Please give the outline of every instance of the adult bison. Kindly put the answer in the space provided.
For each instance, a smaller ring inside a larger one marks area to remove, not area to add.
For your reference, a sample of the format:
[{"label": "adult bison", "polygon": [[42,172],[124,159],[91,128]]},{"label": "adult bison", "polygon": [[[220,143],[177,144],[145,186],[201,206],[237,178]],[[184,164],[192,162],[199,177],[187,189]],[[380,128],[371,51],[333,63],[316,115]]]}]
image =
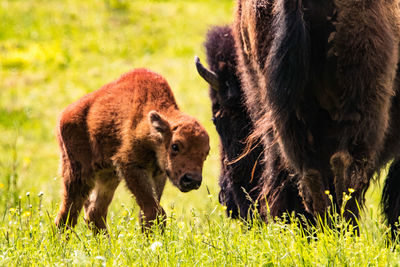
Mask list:
[{"label": "adult bison", "polygon": [[163,77],[145,69],[135,69],[120,78],[85,96],[69,106],[61,113],[57,129],[57,135],[61,153],[61,172],[63,180],[63,195],[61,207],[56,219],[56,225],[60,227],[66,224],[75,226],[80,211],[84,205],[86,222],[95,224],[94,230],[106,229],[107,210],[115,191],[121,180],[125,181],[128,188],[135,197],[142,212],[140,218],[145,228],[149,228],[157,217],[166,215],[160,204],[161,197],[167,177],[177,187],[183,192],[199,188],[202,180],[202,168],[209,151],[209,138],[207,132],[196,119],[179,110],[170,87]]},{"label": "adult bison", "polygon": [[196,60],[196,66],[199,73],[210,85],[209,92],[212,104],[212,119],[220,138],[221,143],[220,147],[221,169],[219,184],[221,188],[219,195],[219,202],[227,206],[227,214],[235,219],[239,217],[247,219],[251,212],[252,204],[256,203],[260,190],[260,179],[262,171],[262,146],[258,145],[242,159],[236,160],[244,151],[245,147],[245,141],[253,129],[253,125],[250,119],[243,102],[243,93],[241,89],[241,84],[237,72],[237,62],[232,32],[230,26],[217,26],[210,29],[206,38],[205,45],[209,70],[204,67],[198,58]]},{"label": "adult bison", "polygon": [[208,64],[211,69],[206,69],[197,57],[196,66],[199,73],[210,85],[210,96],[212,104],[213,121],[220,138],[221,170],[219,183],[221,188],[219,195],[219,202],[227,206],[227,214],[235,218],[239,217],[247,219],[251,219],[252,204],[258,202],[257,208],[262,215],[266,215],[267,208],[266,201],[268,202],[269,211],[272,216],[278,216],[286,212],[306,213],[298,193],[296,176],[290,174],[281,163],[276,144],[270,143],[270,148],[264,150],[260,141],[240,159],[240,157],[246,150],[246,142],[254,128],[248,112],[245,106],[242,86],[237,68],[237,59],[231,27],[227,26],[214,26],[208,31],[205,43]]},{"label": "adult bison", "polygon": [[400,156],[399,143],[399,97],[396,90],[399,75],[397,71],[400,27],[398,0],[327,0],[323,1],[309,0],[238,0],[234,28],[234,34],[238,57],[238,63],[247,106],[255,126],[254,137],[263,139],[265,150],[270,146],[269,134],[272,130],[279,154],[286,168],[298,176],[298,186],[306,211],[316,215],[326,211],[331,202],[324,192],[328,190],[332,193],[335,203],[340,206],[343,202],[343,194],[350,188],[354,189],[353,197],[347,204],[347,217],[360,214],[356,203],[364,204],[364,196],[373,175],[395,157],[395,162],[390,171],[384,192],[385,211],[392,224],[400,212],[400,187],[392,187],[400,182],[397,160]]}]

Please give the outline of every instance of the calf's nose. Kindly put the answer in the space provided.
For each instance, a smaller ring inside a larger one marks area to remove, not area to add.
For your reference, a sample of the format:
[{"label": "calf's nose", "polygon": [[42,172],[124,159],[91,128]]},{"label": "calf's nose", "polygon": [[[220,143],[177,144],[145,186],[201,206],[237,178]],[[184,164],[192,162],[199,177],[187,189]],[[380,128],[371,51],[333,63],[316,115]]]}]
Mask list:
[{"label": "calf's nose", "polygon": [[180,183],[181,187],[187,189],[191,190],[192,189],[198,189],[200,186],[202,181],[202,177],[201,175],[191,174],[186,174],[181,178]]}]

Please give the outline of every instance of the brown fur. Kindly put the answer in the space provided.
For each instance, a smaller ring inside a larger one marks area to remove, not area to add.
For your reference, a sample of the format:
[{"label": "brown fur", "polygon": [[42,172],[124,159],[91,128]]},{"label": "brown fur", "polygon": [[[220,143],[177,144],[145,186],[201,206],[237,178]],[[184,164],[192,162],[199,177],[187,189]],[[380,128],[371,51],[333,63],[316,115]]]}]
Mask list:
[{"label": "brown fur", "polygon": [[335,203],[340,206],[342,202],[342,194],[350,187],[356,190],[349,204],[349,214],[359,215],[356,202],[364,203],[364,194],[374,173],[382,167],[380,155],[384,153],[385,141],[389,128],[391,103],[396,91],[394,84],[399,56],[399,0],[334,0],[327,1],[305,0],[239,0],[236,12],[234,35],[238,53],[239,64],[247,105],[255,125],[255,136],[264,138],[265,150],[269,144],[268,135],[272,127],[286,169],[299,175],[299,188],[307,211],[314,214],[324,213],[330,203],[323,191],[328,190],[333,193]]},{"label": "brown fur", "polygon": [[166,215],[159,203],[167,177],[183,192],[198,188],[201,184],[203,163],[209,151],[209,138],[207,133],[197,120],[179,110],[170,87],[160,75],[144,69],[137,69],[123,75],[117,80],[85,96],[65,109],[59,119],[57,135],[61,151],[61,172],[64,184],[62,204],[56,220],[56,226],[66,225],[75,226],[81,207],[85,206],[85,218],[88,223],[93,223],[96,229],[106,229],[107,208],[113,197],[114,192],[121,180],[125,180],[127,187],[134,195],[144,217],[144,226],[149,228],[156,217]]},{"label": "brown fur", "polygon": [[[307,219],[313,219],[305,210],[298,189],[298,175],[294,175],[281,164],[281,159],[277,145],[273,140],[272,131],[270,137],[264,137],[264,145],[269,142],[269,146],[264,149],[261,141],[257,139],[255,144],[246,146],[246,140],[250,138],[254,127],[245,104],[242,85],[238,74],[237,58],[231,26],[214,26],[208,31],[205,44],[210,76],[205,75],[205,71],[199,71],[200,76],[204,78],[210,85],[210,97],[212,104],[213,121],[220,138],[221,144],[220,150],[221,154],[221,170],[219,183],[221,188],[219,195],[219,202],[227,207],[227,215],[236,218],[253,220],[252,212],[256,207],[264,219],[281,215],[286,212],[290,214],[294,212],[305,215]],[[200,69],[204,68],[200,62],[196,62],[196,67]],[[217,78],[212,80],[211,76]],[[215,80],[219,81],[214,84]]]}]

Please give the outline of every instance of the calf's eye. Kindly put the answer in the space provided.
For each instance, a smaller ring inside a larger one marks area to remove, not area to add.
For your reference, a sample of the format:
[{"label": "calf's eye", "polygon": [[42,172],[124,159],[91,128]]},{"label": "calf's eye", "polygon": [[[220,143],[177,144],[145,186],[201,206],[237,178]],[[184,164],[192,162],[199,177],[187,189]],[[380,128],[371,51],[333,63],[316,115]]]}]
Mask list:
[{"label": "calf's eye", "polygon": [[178,152],[179,150],[179,148],[177,144],[172,144],[172,146],[171,147],[174,152]]}]

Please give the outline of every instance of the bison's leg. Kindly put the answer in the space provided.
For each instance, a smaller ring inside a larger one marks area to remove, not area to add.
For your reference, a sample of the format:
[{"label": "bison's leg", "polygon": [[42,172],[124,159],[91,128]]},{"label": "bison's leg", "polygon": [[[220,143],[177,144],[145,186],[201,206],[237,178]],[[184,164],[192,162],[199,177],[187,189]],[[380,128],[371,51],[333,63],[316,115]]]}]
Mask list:
[{"label": "bison's leg", "polygon": [[325,191],[325,187],[323,183],[321,174],[318,170],[314,169],[307,169],[303,174],[300,180],[299,185],[299,190],[300,194],[304,200],[307,211],[316,215],[322,215],[326,210],[330,204],[327,197],[324,193]]},{"label": "bison's leg", "polygon": [[[364,201],[363,199],[365,190],[369,187],[369,180],[365,178],[367,177],[365,168],[369,168],[362,163],[357,163],[351,155],[347,152],[338,152],[333,155],[331,159],[331,164],[334,175],[334,183],[336,195],[336,202],[338,209],[344,208],[343,213],[344,218],[355,223],[354,218],[359,218],[360,206]],[[351,194],[351,198],[344,202],[343,197],[346,192],[347,195]]]},{"label": "bison's leg", "polygon": [[303,200],[307,212],[314,214],[323,214],[331,204],[328,197],[324,192],[329,188],[329,184],[328,177],[322,175],[325,166],[323,161],[317,153],[314,142],[314,137],[311,132],[307,131],[308,127],[297,118],[295,114],[288,114],[286,120],[275,120],[280,148],[283,153],[284,158],[290,167],[300,174],[299,183],[299,192]]},{"label": "bison's leg", "polygon": [[72,227],[76,225],[78,216],[85,200],[87,199],[87,197],[93,186],[90,182],[91,182],[91,174],[83,171],[80,162],[74,162],[74,163],[62,161],[63,187],[63,197],[61,206],[58,214],[55,221],[56,225],[61,228],[66,224],[67,225]]},{"label": "bison's leg", "polygon": [[226,206],[227,208],[226,212],[228,217],[235,218],[239,218],[239,209],[238,204],[235,197],[235,192],[232,187],[232,183],[230,180],[230,176],[225,175],[225,173],[221,175],[219,183],[221,189],[219,193],[219,201],[221,204]]},{"label": "bison's leg", "polygon": [[85,219],[88,224],[95,224],[93,229],[96,233],[99,230],[106,230],[106,220],[108,209],[108,207],[112,200],[115,191],[120,182],[121,181],[117,178],[112,170],[109,170],[98,173],[95,185],[89,197],[86,201],[84,206],[85,214]]},{"label": "bison's leg", "polygon": [[121,176],[125,179],[127,186],[134,196],[141,210],[140,219],[144,228],[143,230],[150,229],[156,219],[157,219],[161,216],[165,216],[165,212],[160,205],[156,187],[153,180],[146,171],[132,164],[130,164],[117,166]]},{"label": "bison's leg", "polygon": [[400,210],[400,159],[396,159],[392,164],[389,170],[388,176],[386,178],[382,196],[382,204],[384,213],[386,217],[388,223],[392,228],[392,233],[399,229],[398,225],[395,225],[399,222]]},{"label": "bison's leg", "polygon": [[338,207],[341,207],[343,200],[343,193],[349,189],[350,185],[348,174],[349,168],[352,163],[352,158],[347,151],[341,151],[337,152],[331,157],[330,162],[334,176],[334,183],[336,196],[336,200]]},{"label": "bison's leg", "polygon": [[349,220],[352,220],[359,217],[360,209],[365,202],[365,193],[368,188],[374,173],[374,164],[371,160],[363,159],[362,160],[358,159],[353,156],[352,161],[346,173],[345,182],[345,191],[348,190],[351,194],[351,198],[347,201],[344,212],[344,217]]}]

